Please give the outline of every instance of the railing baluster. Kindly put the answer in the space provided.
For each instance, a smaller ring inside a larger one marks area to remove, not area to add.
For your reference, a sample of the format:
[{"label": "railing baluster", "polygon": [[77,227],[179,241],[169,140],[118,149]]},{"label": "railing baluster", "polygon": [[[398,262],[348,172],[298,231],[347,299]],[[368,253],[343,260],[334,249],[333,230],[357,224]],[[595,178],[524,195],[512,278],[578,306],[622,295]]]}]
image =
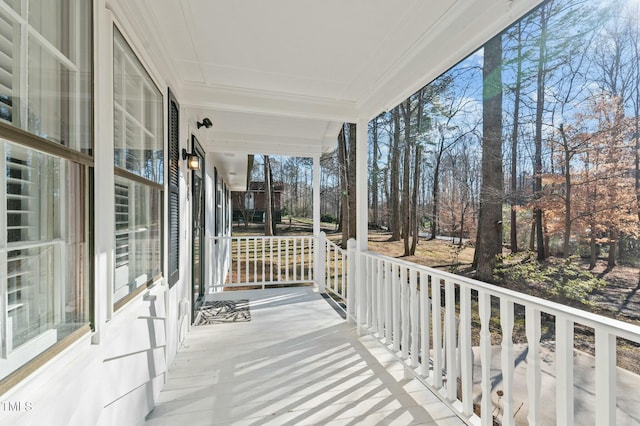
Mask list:
[{"label": "railing baluster", "polygon": [[293,246],[292,251],[293,249],[293,281],[297,281],[297,239],[295,236],[292,240]]},{"label": "railing baluster", "polygon": [[241,264],[242,260],[241,255],[241,247],[242,241],[239,237],[236,241],[237,253],[236,262],[237,274],[236,281],[237,283],[241,282],[241,274],[240,276],[241,270]]},{"label": "railing baluster", "polygon": [[278,281],[282,281],[282,266],[281,268],[282,263],[281,244],[281,238],[276,238],[277,244],[277,264],[278,268],[277,275],[277,279]]},{"label": "railing baluster", "polygon": [[255,238],[252,239],[253,243],[253,271],[252,276],[253,274],[252,280],[254,283],[257,282],[257,248],[258,238],[253,237]]},{"label": "railing baluster", "polygon": [[392,300],[393,316],[392,322],[393,324],[393,332],[392,336],[393,350],[396,352],[400,350],[400,302],[401,304],[400,295],[400,287],[399,266],[396,264],[392,264],[392,288],[393,296]]},{"label": "railing baluster", "polygon": [[422,377],[426,378],[429,376],[430,366],[430,355],[429,351],[430,347],[430,313],[429,290],[429,280],[427,272],[420,272],[420,316],[421,320],[419,321],[421,329],[421,373]]},{"label": "railing baluster", "polygon": [[443,366],[442,353],[442,330],[441,309],[440,278],[432,275],[432,279],[431,283],[432,287],[432,317],[433,339],[433,369],[434,377],[433,386],[439,389],[443,386],[442,375]]},{"label": "railing baluster", "polygon": [[384,265],[385,271],[384,284],[384,290],[385,298],[384,296],[385,306],[385,342],[388,346],[391,342],[392,338],[392,321],[393,314],[392,285],[392,263],[385,259]]},{"label": "railing baluster", "polygon": [[289,238],[285,238],[284,240],[285,244],[285,281],[289,282],[290,273],[289,260]]},{"label": "railing baluster", "polygon": [[305,281],[305,276],[307,281],[311,281],[309,277],[305,273],[305,262],[307,257],[306,255],[307,245],[306,247],[307,239],[302,237],[301,242],[301,273],[300,271],[302,281]]},{"label": "railing baluster", "polygon": [[600,327],[595,327],[595,388],[596,412],[595,425],[616,425],[616,336]]},{"label": "railing baluster", "polygon": [[373,288],[371,284],[373,280],[373,258],[368,256],[367,257],[367,262],[365,270],[366,277],[364,283],[364,291],[366,295],[367,304],[365,312],[366,312],[367,325],[369,328],[373,327],[373,294],[372,290]]},{"label": "railing baluster", "polygon": [[408,300],[408,286],[407,267],[401,265],[400,276],[401,318],[401,352],[403,359],[407,359],[409,355],[410,322],[409,320],[410,316]]},{"label": "railing baluster", "polygon": [[330,256],[331,250],[331,245],[330,241],[326,237],[324,247],[319,247],[319,249],[324,250],[325,255],[324,260],[325,268],[324,266],[325,273],[324,280],[325,284],[325,288],[331,289],[331,278],[330,280],[331,274],[330,262],[331,258]]},{"label": "railing baluster", "polygon": [[529,406],[528,421],[530,425],[536,425],[541,423],[540,410],[541,380],[540,345],[541,329],[541,319],[540,310],[529,306],[525,307],[526,335],[528,348],[527,353],[527,390]]},{"label": "railing baluster", "polygon": [[492,387],[491,378],[491,361],[492,357],[491,336],[489,327],[491,312],[491,295],[483,291],[479,291],[478,297],[479,299],[479,314],[481,327],[480,334],[481,381],[482,396],[481,403],[481,423],[485,426],[493,426],[492,414],[493,410],[491,398],[491,391]]},{"label": "railing baluster", "polygon": [[464,416],[468,417],[473,414],[473,352],[471,344],[471,289],[464,285],[460,285],[460,348],[461,372],[460,370],[461,383],[462,411]]},{"label": "railing baluster", "polygon": [[249,263],[249,242],[250,238],[246,236],[245,241],[245,282],[250,282]]},{"label": "railing baluster", "polygon": [[372,333],[378,333],[378,319],[376,305],[377,307],[377,288],[378,274],[379,272],[377,268],[378,263],[378,259],[371,257],[369,261],[371,269],[371,279],[369,283],[371,298],[371,319]]},{"label": "railing baluster", "polygon": [[419,343],[420,339],[419,330],[419,302],[417,290],[417,270],[412,268],[409,275],[410,287],[410,298],[411,314],[410,321],[411,325],[410,346],[411,365],[414,369],[419,365]]},{"label": "railing baluster", "polygon": [[456,350],[456,338],[455,295],[455,285],[449,278],[445,282],[445,340],[446,356],[447,398],[451,401],[457,400],[457,373]]},{"label": "railing baluster", "polygon": [[306,243],[306,239],[303,237],[301,240],[301,281],[305,281],[305,255]]},{"label": "railing baluster", "polygon": [[334,247],[334,263],[333,286],[333,290],[337,292],[338,288],[337,289],[338,281],[337,283],[338,271],[338,255],[339,253],[337,247]]},{"label": "railing baluster", "polygon": [[372,258],[372,265],[373,269],[371,285],[372,297],[373,298],[372,305],[372,310],[374,329],[376,334],[380,337],[383,328],[380,319],[381,308],[380,289],[380,282],[383,276],[383,272],[380,267],[380,258]]},{"label": "railing baluster", "polygon": [[266,281],[265,270],[265,252],[267,239],[265,238],[266,239],[262,239],[261,250],[261,273],[263,288]]},{"label": "railing baluster", "polygon": [[273,246],[273,238],[269,238],[269,265],[270,263],[269,272],[269,281],[272,282],[274,281],[274,276],[273,271],[274,267]]},{"label": "railing baluster", "polygon": [[500,299],[500,318],[502,334],[502,340],[501,345],[502,349],[501,356],[501,363],[503,379],[503,409],[502,424],[509,426],[514,424],[513,396],[514,362],[513,337],[514,317],[514,303],[503,296]]},{"label": "railing baluster", "polygon": [[346,255],[344,251],[342,251],[341,254],[341,283],[340,294],[343,299],[347,297],[346,291],[347,269],[347,264]]},{"label": "railing baluster", "polygon": [[557,397],[556,406],[556,424],[574,424],[574,375],[573,377],[574,363],[573,359],[574,351],[574,325],[573,321],[556,315],[556,369],[557,373],[556,384],[556,393]]}]

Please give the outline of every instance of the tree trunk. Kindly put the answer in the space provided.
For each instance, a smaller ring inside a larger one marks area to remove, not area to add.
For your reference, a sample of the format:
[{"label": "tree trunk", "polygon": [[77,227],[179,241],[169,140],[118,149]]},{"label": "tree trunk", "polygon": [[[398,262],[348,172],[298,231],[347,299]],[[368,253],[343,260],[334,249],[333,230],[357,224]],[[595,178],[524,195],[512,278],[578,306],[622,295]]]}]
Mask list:
[{"label": "tree trunk", "polygon": [[345,130],[344,124],[338,136],[338,152],[339,174],[339,179],[341,195],[340,224],[342,235],[342,247],[346,248],[349,235],[348,201],[348,188],[347,183],[348,179],[347,164],[347,152]]},{"label": "tree trunk", "polygon": [[572,189],[571,169],[570,164],[572,153],[569,146],[569,142],[562,123],[561,122],[559,129],[564,150],[564,159],[565,165],[564,169],[565,185],[565,194],[564,203],[565,207],[564,224],[563,253],[563,258],[568,258],[570,255],[570,242],[572,222],[571,218],[572,212],[571,208],[572,202]]},{"label": "tree trunk", "polygon": [[618,231],[614,228],[610,230],[609,237],[609,252],[607,265],[607,269],[610,270],[616,266],[617,262],[617,251],[619,235]]},{"label": "tree trunk", "polygon": [[498,259],[502,252],[502,198],[503,194],[502,157],[502,83],[501,68],[502,52],[501,35],[497,35],[487,42],[484,47],[483,82],[483,132],[482,155],[482,181],[478,233],[474,261],[477,266],[476,275],[479,280],[492,281],[494,268]]},{"label": "tree trunk", "polygon": [[390,181],[390,192],[391,214],[390,228],[392,233],[390,241],[400,241],[400,197],[399,160],[400,152],[399,148],[400,134],[400,113],[398,105],[392,112],[393,122],[393,137],[391,150]]},{"label": "tree trunk", "polygon": [[418,191],[420,175],[420,159],[422,155],[422,149],[420,145],[416,146],[414,169],[414,181],[412,199],[412,203],[413,207],[411,210],[411,223],[413,238],[411,244],[410,251],[410,255],[415,255],[417,244],[419,238],[418,229],[417,200],[418,196]]},{"label": "tree trunk", "polygon": [[401,105],[401,109],[403,113],[404,123],[404,152],[403,167],[402,210],[402,233],[404,240],[404,256],[410,255],[410,246],[409,242],[410,236],[410,213],[411,209],[410,194],[410,176],[411,166],[410,162],[411,148],[411,112],[410,97],[405,101],[405,105]]},{"label": "tree trunk", "polygon": [[[348,148],[347,169],[348,185],[347,183],[348,197],[348,211],[349,227],[348,238],[356,238],[356,222],[357,218],[356,211],[356,184],[355,180],[356,160],[356,124],[350,122],[348,125],[349,132],[348,137]],[[360,219],[368,222],[368,215]]]},{"label": "tree trunk", "polygon": [[[546,53],[547,22],[546,9],[544,4],[540,10],[540,38],[537,77],[537,85],[536,116],[534,142],[535,143],[534,176],[534,196],[538,202],[542,195],[542,124],[545,95],[545,75]],[[534,210],[536,225],[536,241],[537,257],[538,261],[544,261],[546,252],[545,249],[543,227],[543,213],[540,204],[536,203]]]},{"label": "tree trunk", "polygon": [[264,170],[264,177],[265,181],[264,186],[264,208],[265,212],[264,217],[264,236],[273,236],[274,234],[273,222],[272,215],[273,217],[272,204],[272,185],[271,178],[270,163],[269,156],[265,155],[263,156]]},{"label": "tree trunk", "polygon": [[378,196],[379,192],[378,183],[379,178],[378,155],[378,116],[373,121],[372,137],[373,141],[373,154],[371,158],[372,166],[372,174],[370,191],[372,194],[371,205],[372,203],[372,224],[377,227],[379,224],[378,217],[379,219],[379,201]]},{"label": "tree trunk", "polygon": [[510,245],[512,254],[518,252],[517,229],[517,216],[516,207],[518,202],[517,181],[517,163],[519,120],[520,100],[522,81],[522,33],[521,22],[517,23],[517,60],[516,82],[514,90],[514,102],[513,125],[511,140],[511,186],[510,190],[511,194],[510,231]]},{"label": "tree trunk", "polygon": [[442,150],[439,150],[438,154],[436,155],[436,159],[433,173],[432,210],[430,228],[430,235],[429,239],[433,240],[436,238],[438,230],[438,217],[439,201],[439,197],[440,189],[439,191],[440,168],[441,164]]}]

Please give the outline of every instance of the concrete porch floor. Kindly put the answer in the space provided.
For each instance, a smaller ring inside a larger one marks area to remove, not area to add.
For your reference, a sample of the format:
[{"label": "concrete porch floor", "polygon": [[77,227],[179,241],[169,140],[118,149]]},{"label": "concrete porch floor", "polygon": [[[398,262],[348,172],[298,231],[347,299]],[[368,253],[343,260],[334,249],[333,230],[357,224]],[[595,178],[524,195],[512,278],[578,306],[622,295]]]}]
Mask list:
[{"label": "concrete porch floor", "polygon": [[407,378],[403,364],[370,336],[358,336],[354,326],[344,321],[326,300],[308,287],[226,292],[207,296],[208,299],[250,299],[251,321],[192,327],[168,372],[168,379],[161,393],[158,405],[147,417],[146,425],[303,425],[315,424],[330,425],[374,425],[378,424],[417,425],[465,425],[462,421],[430,391],[416,380]]}]

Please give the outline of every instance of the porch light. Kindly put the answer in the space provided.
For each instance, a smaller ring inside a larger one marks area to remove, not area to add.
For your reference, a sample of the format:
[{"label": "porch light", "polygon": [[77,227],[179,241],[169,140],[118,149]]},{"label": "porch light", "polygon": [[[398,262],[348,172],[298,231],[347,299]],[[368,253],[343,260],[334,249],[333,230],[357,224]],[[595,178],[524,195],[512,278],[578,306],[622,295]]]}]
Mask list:
[{"label": "porch light", "polygon": [[198,129],[204,126],[205,128],[209,128],[212,127],[212,122],[209,118],[205,118],[201,121],[203,122],[197,122],[197,127]]},{"label": "porch light", "polygon": [[200,158],[196,153],[192,152],[193,153],[188,153],[186,149],[182,148],[182,159],[187,161],[187,166],[190,170],[194,170],[195,171],[200,170]]}]

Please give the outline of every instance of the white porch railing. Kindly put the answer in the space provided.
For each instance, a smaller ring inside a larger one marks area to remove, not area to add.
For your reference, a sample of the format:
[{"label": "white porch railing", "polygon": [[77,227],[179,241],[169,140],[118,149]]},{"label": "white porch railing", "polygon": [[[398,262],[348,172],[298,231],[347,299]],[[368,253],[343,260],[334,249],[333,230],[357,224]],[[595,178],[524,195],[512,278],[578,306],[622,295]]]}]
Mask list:
[{"label": "white porch railing", "polygon": [[[503,424],[515,424],[515,415],[526,411],[528,424],[543,424],[550,416],[556,424],[574,424],[576,409],[583,410],[585,393],[594,409],[595,425],[616,425],[616,414],[622,405],[618,397],[617,383],[622,371],[616,367],[616,351],[623,340],[628,348],[640,343],[640,327],[459,276],[375,253],[355,251],[355,241],[351,240],[346,251],[335,245],[323,233],[318,237],[218,237],[210,239],[212,253],[221,270],[219,286],[264,286],[315,281],[320,289],[345,300],[348,318],[356,323],[360,331],[374,335],[403,361],[411,371],[471,424],[493,425],[494,418]],[[592,370],[578,370],[574,339],[576,332],[593,334],[595,353]],[[555,364],[553,384],[549,390],[549,356]],[[593,389],[593,396],[583,389],[576,391],[586,380]],[[636,389],[640,388],[640,378],[629,373]],[[514,328],[520,340],[517,345],[513,342]]]},{"label": "white porch railing", "polygon": [[341,248],[330,240],[326,239],[326,237],[323,233],[320,239],[321,243],[320,248],[324,240],[324,266],[325,275],[324,280],[324,284],[326,291],[332,293],[335,297],[340,299],[345,303],[347,299],[347,287],[348,283],[347,272],[348,267],[347,262],[347,251]]},{"label": "white porch railing", "polygon": [[[376,336],[393,351],[464,418],[473,423],[492,426],[495,414],[501,424],[512,425],[517,412],[525,403],[528,411],[527,422],[533,425],[544,424],[542,413],[555,405],[555,425],[574,425],[574,409],[578,406],[574,376],[574,337],[576,330],[591,330],[595,336],[595,371],[585,371],[593,377],[595,394],[591,396],[591,407],[595,406],[595,425],[616,425],[617,400],[617,377],[621,372],[616,367],[617,341],[622,340],[631,345],[640,343],[640,327],[470,279],[375,253],[350,251],[347,256],[358,256],[363,273],[356,277],[356,320],[360,329]],[[555,387],[544,389],[555,393],[542,395],[542,358],[555,356]],[[526,385],[525,400],[516,405],[514,397],[514,376],[517,364],[526,364]],[[521,359],[516,361],[513,338],[515,325],[519,327],[527,342],[524,349],[519,344]],[[499,354],[492,354],[492,335],[500,338]],[[554,347],[553,353],[541,346],[542,327],[548,335],[543,342]],[[636,390],[640,385],[640,377],[634,376]],[[635,421],[632,414],[620,422]],[[474,362],[474,353],[479,354],[480,362]],[[497,392],[496,381],[502,393]]]},{"label": "white porch railing", "polygon": [[248,237],[210,237],[208,241],[209,247],[208,253],[212,254],[217,272],[214,276],[210,287],[217,288],[222,287],[259,286],[263,288],[267,286],[310,282],[314,281],[314,246],[316,238],[307,236],[250,236]]}]

